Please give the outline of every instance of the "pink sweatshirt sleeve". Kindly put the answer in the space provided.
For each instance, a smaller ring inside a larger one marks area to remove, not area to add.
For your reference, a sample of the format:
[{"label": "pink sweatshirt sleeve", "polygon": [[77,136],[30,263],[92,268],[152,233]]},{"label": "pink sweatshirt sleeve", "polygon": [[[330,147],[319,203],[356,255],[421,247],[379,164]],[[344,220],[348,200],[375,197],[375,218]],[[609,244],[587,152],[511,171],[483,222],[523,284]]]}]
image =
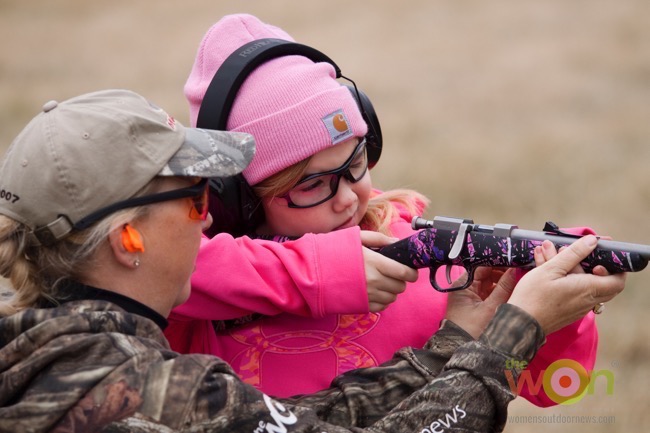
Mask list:
[{"label": "pink sweatshirt sleeve", "polygon": [[294,241],[279,243],[273,241],[253,240],[247,237],[235,238],[227,234],[220,234],[211,239],[203,237],[192,280],[192,292],[187,302],[175,308],[170,317],[176,320],[226,320],[245,316],[254,313],[273,315],[285,312],[306,317],[320,318],[329,314],[344,313],[368,313],[368,302],[363,255],[358,227],[348,229],[324,234],[308,234]]},{"label": "pink sweatshirt sleeve", "polygon": [[[521,396],[538,406],[543,407],[553,406],[558,403],[549,398],[544,389],[542,380],[545,371],[555,362],[566,360],[577,361],[586,371],[591,372],[595,366],[598,342],[598,334],[595,321],[595,316],[591,311],[587,316],[560,330],[547,336],[547,341],[540,349],[527,369],[529,373],[524,373],[520,376],[518,385],[521,390]],[[561,366],[560,362],[556,366]]]}]

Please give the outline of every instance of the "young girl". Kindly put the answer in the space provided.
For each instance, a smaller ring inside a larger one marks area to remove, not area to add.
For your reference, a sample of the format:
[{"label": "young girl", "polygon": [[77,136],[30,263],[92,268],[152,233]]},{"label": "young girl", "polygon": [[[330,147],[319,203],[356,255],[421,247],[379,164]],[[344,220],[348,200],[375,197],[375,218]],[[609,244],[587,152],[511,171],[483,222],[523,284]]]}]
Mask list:
[{"label": "young girl", "polygon": [[[230,241],[225,234],[203,243],[193,280],[193,294],[189,301],[172,312],[167,335],[173,348],[181,352],[211,352],[227,360],[244,380],[267,393],[282,396],[313,392],[328,385],[336,375],[355,368],[375,366],[389,359],[398,347],[420,347],[438,326],[450,301],[470,315],[477,301],[470,290],[447,295],[431,289],[428,269],[420,269],[418,278],[395,300],[395,294],[382,293],[382,307],[369,310],[368,294],[356,275],[362,272],[358,263],[348,259],[350,242],[358,241],[359,229],[379,231],[401,239],[414,233],[409,224],[414,215],[422,215],[429,201],[417,192],[405,190],[383,192],[372,189],[365,138],[368,130],[353,95],[335,79],[333,66],[295,55],[272,59],[253,70],[239,89],[228,119],[228,130],[249,132],[256,137],[257,154],[243,175],[261,200],[266,218],[250,237],[279,235],[312,237],[333,231],[340,234],[341,242],[330,246],[339,254],[336,259],[325,259],[291,241],[273,245],[273,252],[253,260],[255,272],[234,262],[228,271],[214,271],[210,264],[223,259],[224,250],[216,245]],[[214,25],[204,37],[185,90],[194,123],[207,87],[226,57],[246,43],[263,38],[292,39],[284,32],[248,15],[227,16]],[[595,363],[597,335],[592,313],[550,336],[529,367],[534,378],[556,359],[573,359],[590,371]],[[267,285],[255,289],[255,280],[285,279],[286,267],[295,270],[290,291],[277,284],[275,291],[269,291]],[[556,404],[542,392],[523,388],[521,395],[541,407]],[[318,286],[320,272],[327,272],[335,283],[327,291]],[[473,336],[479,335],[485,324],[476,322],[475,329],[465,329]],[[301,267],[314,265],[316,274],[300,274]]]}]

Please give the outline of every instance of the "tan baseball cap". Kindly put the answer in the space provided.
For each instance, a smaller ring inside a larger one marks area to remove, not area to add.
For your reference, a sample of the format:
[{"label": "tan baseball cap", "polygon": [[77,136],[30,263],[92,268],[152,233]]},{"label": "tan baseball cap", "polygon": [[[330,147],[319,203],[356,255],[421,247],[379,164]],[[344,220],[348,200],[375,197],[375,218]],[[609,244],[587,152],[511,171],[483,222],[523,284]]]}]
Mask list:
[{"label": "tan baseball cap", "polygon": [[29,226],[41,243],[51,243],[66,236],[73,228],[75,223],[100,208],[132,197],[156,176],[227,177],[240,173],[251,161],[255,152],[255,144],[252,136],[245,133],[186,128],[163,110],[136,93],[125,90],[106,90],[82,95],[63,102],[50,101],[14,140],[7,152],[0,167],[0,212]]}]

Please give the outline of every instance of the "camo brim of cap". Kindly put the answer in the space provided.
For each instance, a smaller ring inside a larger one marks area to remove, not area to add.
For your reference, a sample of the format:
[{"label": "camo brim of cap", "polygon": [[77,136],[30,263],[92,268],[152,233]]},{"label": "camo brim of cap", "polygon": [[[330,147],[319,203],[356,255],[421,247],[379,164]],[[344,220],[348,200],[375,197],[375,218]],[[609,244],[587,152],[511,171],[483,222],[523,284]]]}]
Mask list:
[{"label": "camo brim of cap", "polygon": [[240,173],[249,165],[255,153],[255,142],[252,135],[240,132],[228,132],[196,128],[185,128],[185,140],[180,148],[162,169],[159,173],[160,176],[175,176],[208,178],[213,177],[229,177]]}]

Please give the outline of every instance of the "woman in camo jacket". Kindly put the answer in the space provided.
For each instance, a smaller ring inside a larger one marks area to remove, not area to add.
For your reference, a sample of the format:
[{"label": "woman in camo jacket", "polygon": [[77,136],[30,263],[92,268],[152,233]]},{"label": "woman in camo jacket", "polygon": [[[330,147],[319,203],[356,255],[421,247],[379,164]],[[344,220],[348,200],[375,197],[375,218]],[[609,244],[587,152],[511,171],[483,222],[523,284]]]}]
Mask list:
[{"label": "woman in camo jacket", "polygon": [[[530,361],[544,341],[545,335],[583,316],[597,303],[611,299],[624,288],[624,275],[609,276],[602,268],[586,275],[577,264],[596,246],[594,236],[585,237],[558,255],[550,244],[536,250],[537,267],[516,284],[512,271],[493,283],[491,270],[482,271],[469,291],[491,292],[469,320],[487,324],[477,341],[463,329],[468,323],[446,321],[422,349],[403,349],[381,367],[354,370],[336,378],[330,389],[289,399],[274,399],[241,382],[226,363],[210,355],[180,355],[170,350],[162,333],[170,310],[187,299],[202,231],[212,222],[207,210],[206,178],[237,174],[250,162],[254,149],[250,135],[185,128],[142,96],[120,89],[86,94],[61,103],[50,100],[10,146],[0,169],[0,274],[11,282],[14,294],[0,303],[0,432],[205,432],[368,431],[381,432],[502,431],[508,402],[513,399],[504,371],[508,360]],[[555,299],[554,308],[548,308],[548,299]]]}]

